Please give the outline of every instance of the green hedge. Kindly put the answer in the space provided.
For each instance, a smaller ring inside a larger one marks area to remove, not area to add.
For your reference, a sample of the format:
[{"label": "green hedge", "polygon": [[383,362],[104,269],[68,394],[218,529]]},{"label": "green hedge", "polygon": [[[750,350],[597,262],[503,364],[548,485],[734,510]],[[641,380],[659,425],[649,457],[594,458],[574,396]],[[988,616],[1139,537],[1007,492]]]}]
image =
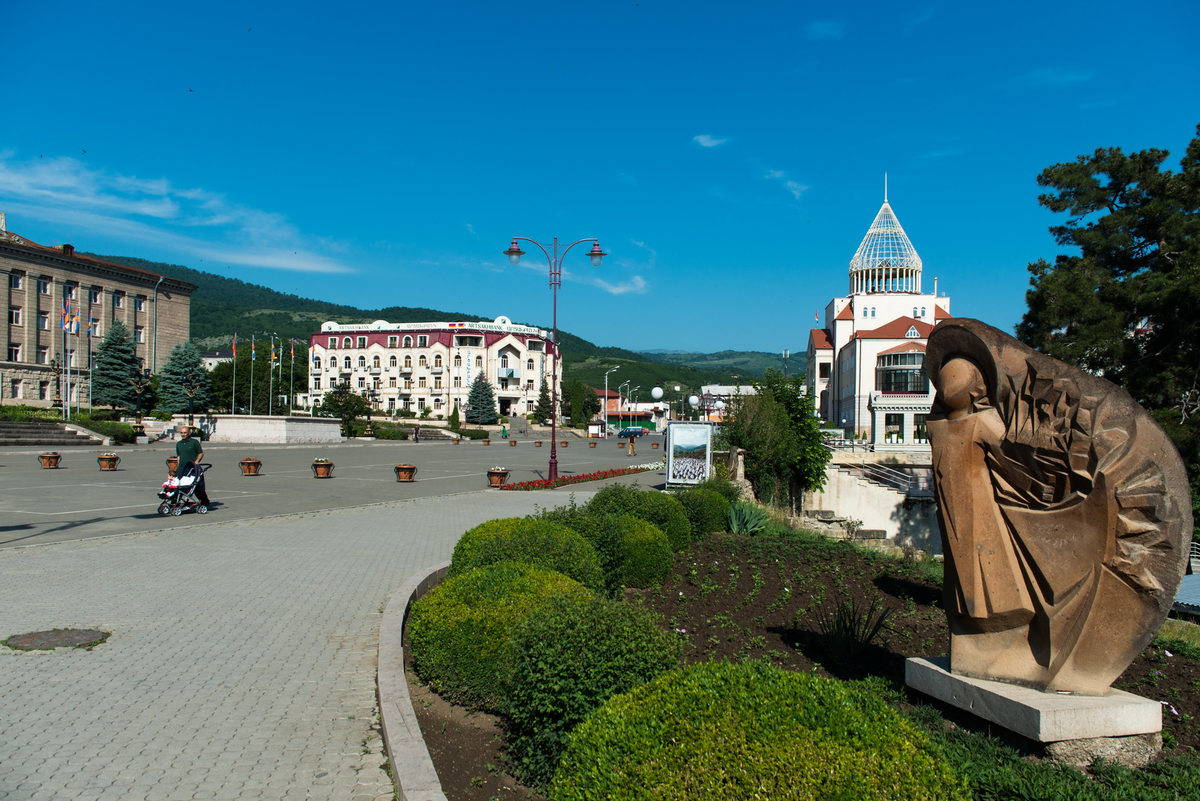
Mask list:
[{"label": "green hedge", "polygon": [[710,489],[696,488],[677,493],[674,497],[682,504],[691,526],[691,537],[693,541],[703,540],[714,533],[727,531],[727,519],[730,503],[720,494]]},{"label": "green hedge", "polygon": [[675,671],[610,700],[574,731],[548,794],[557,801],[616,801],[768,798],[777,801],[803,801],[835,798],[860,800],[970,799],[969,793],[922,731],[886,705],[873,684],[847,683],[808,674],[790,672],[761,663],[706,663]]},{"label": "green hedge", "polygon": [[673,561],[671,546],[665,534],[653,524],[628,514],[617,518],[617,525],[621,535],[621,545],[622,559],[620,573],[622,586],[635,588],[646,588],[662,584],[669,572]]},{"label": "green hedge", "polygon": [[557,594],[586,597],[590,593],[578,583],[561,574],[524,565],[503,563],[474,570],[444,582],[413,605],[408,624],[408,639],[417,675],[449,701],[485,711],[500,711],[504,688],[511,673],[511,653],[508,642],[516,626],[529,614]]},{"label": "green hedge", "polygon": [[685,548],[691,540],[691,525],[682,504],[673,497],[654,491],[644,491],[634,486],[616,483],[599,491],[585,507],[590,512],[600,514],[630,514],[653,524],[665,533],[673,550],[679,551]]},{"label": "green hedge", "polygon": [[466,439],[477,440],[490,439],[490,432],[485,430],[475,429],[470,429],[462,428],[457,433]]},{"label": "green hedge", "polygon": [[578,599],[559,596],[524,619],[513,636],[513,674],[505,698],[505,712],[509,721],[506,739],[515,769],[526,783],[542,786],[552,778],[571,731],[611,696],[630,690],[679,665],[682,643],[677,634],[664,630],[661,619],[639,606],[601,597]]},{"label": "green hedge", "polygon": [[80,426],[94,432],[110,438],[115,442],[126,444],[134,443],[136,439],[133,427],[129,424],[98,420],[86,414],[81,414],[73,417],[69,422]]},{"label": "green hedge", "polygon": [[413,429],[410,427],[401,427],[389,424],[374,423],[375,437],[380,440],[394,440],[401,441],[410,440]]},{"label": "green hedge", "polygon": [[695,485],[694,489],[703,489],[715,492],[723,497],[727,502],[731,504],[741,500],[741,494],[736,486],[729,479],[714,476]]},{"label": "green hedge", "polygon": [[606,591],[610,595],[616,595],[623,586],[622,570],[625,556],[622,541],[622,532],[616,516],[589,513],[586,509],[575,506],[573,502],[569,505],[545,510],[528,518],[553,522],[566,526],[582,536],[591,544],[598,556]]},{"label": "green hedge", "polygon": [[559,572],[593,590],[603,590],[604,582],[599,558],[593,546],[582,536],[566,526],[551,521],[520,518],[502,518],[488,521],[467,531],[460,539],[454,550],[448,577],[455,577],[473,569],[502,562],[512,562],[529,565]]}]

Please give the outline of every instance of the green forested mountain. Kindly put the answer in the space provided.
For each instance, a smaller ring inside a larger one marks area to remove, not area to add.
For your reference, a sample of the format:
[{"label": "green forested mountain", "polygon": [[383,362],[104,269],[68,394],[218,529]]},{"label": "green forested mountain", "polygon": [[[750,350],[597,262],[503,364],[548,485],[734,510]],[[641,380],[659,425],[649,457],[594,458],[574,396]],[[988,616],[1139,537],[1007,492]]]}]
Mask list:
[{"label": "green forested mountain", "polygon": [[[658,351],[641,351],[642,355],[656,361],[702,369],[720,371],[757,378],[762,377],[767,369],[783,370],[783,361],[780,352],[773,353],[753,351],[722,351],[715,353],[698,353],[660,350]],[[804,372],[805,348],[791,351],[792,355],[788,360],[787,371],[789,375]]]},{"label": "green forested mountain", "polygon": [[[179,265],[154,262],[134,257],[99,255],[95,257],[167,275],[199,286],[191,298],[191,339],[204,350],[227,346],[235,332],[243,342],[253,334],[262,337],[272,333],[305,341],[324,321],[335,320],[341,323],[362,323],[380,319],[399,323],[455,320],[490,321],[495,317],[417,307],[392,306],[371,311],[307,298]],[[602,389],[606,370],[620,367],[608,377],[610,390],[629,380],[629,388],[640,385],[639,400],[649,400],[649,389],[660,383],[672,395],[675,384],[693,391],[703,384],[745,383],[762,373],[714,362],[711,369],[702,369],[703,354],[688,354],[696,358],[676,363],[625,349],[599,346],[564,331],[559,332],[563,355],[562,375]]]}]

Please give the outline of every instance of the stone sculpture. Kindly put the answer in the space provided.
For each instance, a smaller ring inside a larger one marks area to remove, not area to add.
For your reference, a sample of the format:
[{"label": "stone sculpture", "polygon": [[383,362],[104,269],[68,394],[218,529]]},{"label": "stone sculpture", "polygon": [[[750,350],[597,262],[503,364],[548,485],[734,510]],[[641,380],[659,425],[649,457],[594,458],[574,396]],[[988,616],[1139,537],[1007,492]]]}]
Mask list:
[{"label": "stone sculpture", "polygon": [[957,674],[1024,685],[1048,691],[1101,695],[1150,641],[1170,609],[1185,571],[1192,531],[1189,489],[1183,461],[1162,429],[1122,388],[1037,352],[976,319],[952,319],[936,325],[929,338],[925,366],[937,393],[928,424],[946,569],[945,602],[951,635],[950,670]]}]

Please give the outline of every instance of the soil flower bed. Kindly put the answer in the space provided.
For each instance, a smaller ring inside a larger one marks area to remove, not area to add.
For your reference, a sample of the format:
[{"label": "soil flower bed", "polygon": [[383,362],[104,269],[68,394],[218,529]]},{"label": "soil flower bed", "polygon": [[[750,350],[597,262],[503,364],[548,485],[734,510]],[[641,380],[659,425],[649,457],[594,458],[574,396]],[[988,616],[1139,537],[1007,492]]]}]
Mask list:
[{"label": "soil flower bed", "polygon": [[591,473],[562,476],[554,480],[535,480],[503,485],[500,489],[505,490],[528,491],[546,489],[551,489],[563,486],[623,476],[661,469],[665,466],[663,462],[657,462],[651,464],[599,471]]}]

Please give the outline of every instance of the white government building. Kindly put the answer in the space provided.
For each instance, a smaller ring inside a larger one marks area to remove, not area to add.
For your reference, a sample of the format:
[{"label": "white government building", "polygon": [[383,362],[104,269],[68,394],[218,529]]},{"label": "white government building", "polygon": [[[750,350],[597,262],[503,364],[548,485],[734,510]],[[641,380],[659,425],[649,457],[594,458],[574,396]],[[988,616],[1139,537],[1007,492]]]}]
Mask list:
[{"label": "white government building", "polygon": [[326,321],[310,339],[310,395],[313,405],[320,404],[323,393],[342,381],[348,381],[352,390],[377,401],[379,409],[390,413],[404,408],[417,412],[430,406],[433,415],[448,416],[455,406],[464,409],[471,384],[481,371],[493,387],[501,416],[524,415],[534,411],[543,381],[549,381],[554,345],[548,330],[516,324],[501,316],[493,322],[390,323],[381,319],[368,324],[341,324]]},{"label": "white government building", "polygon": [[923,366],[928,335],[938,321],[950,318],[950,298],[938,295],[935,277],[933,294],[922,293],[922,262],[886,199],[849,265],[849,296],[833,298],[825,308],[823,328],[810,329],[807,356],[807,388],[821,417],[854,438],[865,436],[879,450],[921,448],[927,443],[925,423],[934,398]]}]

